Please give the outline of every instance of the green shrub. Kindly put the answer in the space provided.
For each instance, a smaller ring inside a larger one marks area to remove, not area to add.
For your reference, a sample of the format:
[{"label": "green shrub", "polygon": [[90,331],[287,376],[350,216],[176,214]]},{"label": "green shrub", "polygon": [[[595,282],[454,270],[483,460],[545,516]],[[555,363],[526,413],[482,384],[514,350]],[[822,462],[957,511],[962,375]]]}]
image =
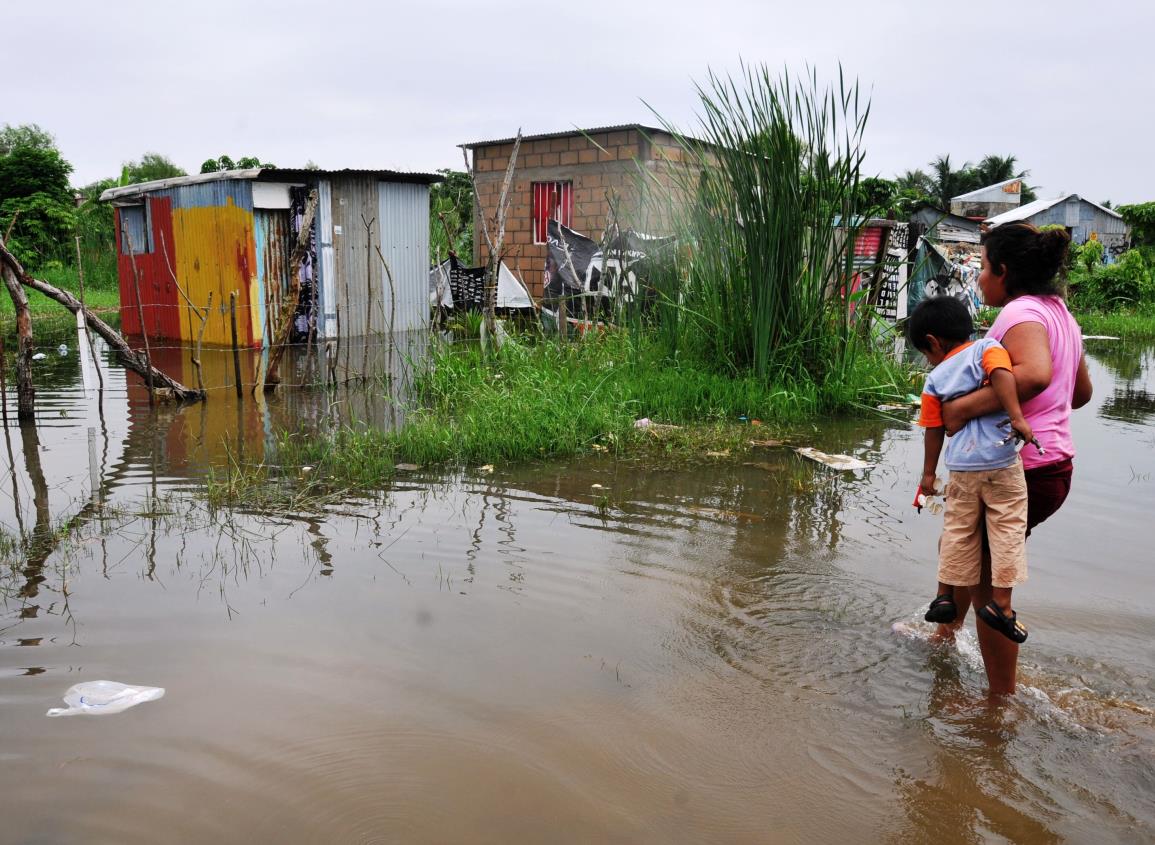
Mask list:
[{"label": "green shrub", "polygon": [[1155,301],[1155,276],[1139,250],[1132,249],[1123,253],[1117,262],[1109,265],[1098,265],[1089,271],[1080,265],[1078,273],[1071,275],[1072,303],[1083,310],[1111,310]]}]

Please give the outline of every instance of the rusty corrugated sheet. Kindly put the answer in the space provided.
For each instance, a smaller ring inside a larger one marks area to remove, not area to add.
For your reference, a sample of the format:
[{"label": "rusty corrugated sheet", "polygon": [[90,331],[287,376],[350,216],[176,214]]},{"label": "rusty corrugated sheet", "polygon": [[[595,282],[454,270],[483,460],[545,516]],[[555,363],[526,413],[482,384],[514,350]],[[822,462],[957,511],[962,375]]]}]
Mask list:
[{"label": "rusty corrugated sheet", "polygon": [[[260,339],[260,306],[250,182],[228,180],[176,187],[159,193],[173,196],[173,233],[175,242],[176,274],[190,300],[199,308],[203,308],[212,293],[212,306],[204,336],[204,343],[222,345],[231,344],[229,304],[231,292],[237,291],[238,340],[243,345],[252,345]],[[199,333],[200,320],[187,307],[182,309],[181,337],[189,342]]]},{"label": "rusty corrugated sheet", "polygon": [[[134,249],[140,251],[130,255],[125,249],[126,241],[122,227],[122,210],[116,209],[118,232],[118,274],[119,278],[122,326],[124,333],[131,336],[142,335],[139,313],[143,311],[145,327],[150,338],[180,338],[180,309],[177,291],[170,268],[174,266],[174,239],[172,227],[171,200],[166,197],[146,197],[142,206],[145,210],[142,224],[148,228],[148,243],[138,245],[137,240],[143,233],[143,228],[137,227],[133,236]],[[139,288],[141,310],[137,309],[137,292]]]},{"label": "rusty corrugated sheet", "polygon": [[276,210],[256,209],[254,213],[254,230],[259,288],[262,293],[258,303],[260,335],[266,345],[276,336],[279,326],[282,304],[290,282],[289,262],[291,254],[292,235],[289,210]]}]

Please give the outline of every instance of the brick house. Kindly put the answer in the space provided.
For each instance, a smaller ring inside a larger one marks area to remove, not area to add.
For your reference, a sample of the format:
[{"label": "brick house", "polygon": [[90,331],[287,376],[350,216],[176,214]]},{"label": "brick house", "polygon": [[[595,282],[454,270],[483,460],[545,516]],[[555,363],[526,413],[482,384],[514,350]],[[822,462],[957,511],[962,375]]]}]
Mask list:
[{"label": "brick house", "polygon": [[[546,256],[546,226],[551,218],[597,241],[607,225],[612,200],[616,202],[620,225],[655,235],[671,234],[665,189],[677,187],[679,171],[686,167],[683,142],[663,129],[635,124],[523,136],[514,170],[504,249],[506,264],[521,274],[534,297],[541,297]],[[506,138],[460,145],[472,153],[472,170],[482,215],[492,221],[515,138]],[[489,258],[475,209],[474,230],[474,261],[479,265]]]}]

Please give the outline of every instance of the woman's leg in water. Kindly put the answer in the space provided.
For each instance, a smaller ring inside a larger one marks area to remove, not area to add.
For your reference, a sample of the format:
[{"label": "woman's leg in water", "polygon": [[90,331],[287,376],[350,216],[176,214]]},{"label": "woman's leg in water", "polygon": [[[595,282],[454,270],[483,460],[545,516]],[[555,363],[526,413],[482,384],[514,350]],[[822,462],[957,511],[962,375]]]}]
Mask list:
[{"label": "woman's leg in water", "polygon": [[[988,690],[991,695],[1013,694],[1016,690],[1017,668],[1019,645],[1006,637],[984,622],[976,614],[976,630],[981,654],[988,679]],[[980,584],[971,589],[971,602],[976,611],[992,600],[991,571],[991,561],[988,549],[984,549]]]}]

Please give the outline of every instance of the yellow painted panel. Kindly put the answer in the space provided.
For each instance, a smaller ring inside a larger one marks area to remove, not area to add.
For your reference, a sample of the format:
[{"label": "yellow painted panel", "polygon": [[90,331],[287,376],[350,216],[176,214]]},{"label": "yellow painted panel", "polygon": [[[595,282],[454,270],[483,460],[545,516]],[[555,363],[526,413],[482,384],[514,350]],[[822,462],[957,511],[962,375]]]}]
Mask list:
[{"label": "yellow painted panel", "polygon": [[[212,308],[204,336],[204,343],[225,346],[231,345],[229,306],[230,292],[237,291],[237,320],[240,345],[250,345],[260,335],[251,328],[259,323],[258,295],[252,213],[230,203],[226,206],[183,208],[173,209],[176,272],[193,304],[203,309],[212,291]],[[181,336],[188,341],[195,341],[199,328],[199,320],[184,306],[181,317]]]}]

